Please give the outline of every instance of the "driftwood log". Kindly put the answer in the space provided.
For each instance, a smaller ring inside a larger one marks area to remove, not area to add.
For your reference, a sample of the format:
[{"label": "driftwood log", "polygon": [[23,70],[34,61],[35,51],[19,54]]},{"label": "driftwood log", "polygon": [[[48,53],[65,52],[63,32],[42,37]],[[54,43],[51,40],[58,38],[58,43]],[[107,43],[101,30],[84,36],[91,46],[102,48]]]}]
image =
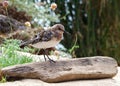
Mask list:
[{"label": "driftwood log", "polygon": [[30,63],[19,65],[3,68],[2,71],[3,75],[4,75],[10,78],[29,78],[38,79],[42,80],[46,82],[57,82],[73,80],[84,79],[96,79],[107,78],[111,78],[117,74],[117,63],[113,58],[107,57],[103,57],[97,56],[95,57],[88,57],[84,58],[72,59],[66,60],[56,61],[56,63],[51,63],[48,61],[44,62],[40,62]]}]

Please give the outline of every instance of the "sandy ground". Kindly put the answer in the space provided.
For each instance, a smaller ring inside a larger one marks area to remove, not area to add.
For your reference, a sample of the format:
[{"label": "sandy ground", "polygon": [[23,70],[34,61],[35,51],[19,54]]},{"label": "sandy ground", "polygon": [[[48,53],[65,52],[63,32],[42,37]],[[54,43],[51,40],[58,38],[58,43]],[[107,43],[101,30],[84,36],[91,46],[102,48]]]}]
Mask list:
[{"label": "sandy ground", "polygon": [[105,79],[91,80],[82,80],[72,81],[57,83],[47,83],[40,80],[32,79],[25,79],[17,81],[12,82],[0,83],[0,86],[120,86],[120,67],[118,67],[118,74],[114,77],[111,79]]}]

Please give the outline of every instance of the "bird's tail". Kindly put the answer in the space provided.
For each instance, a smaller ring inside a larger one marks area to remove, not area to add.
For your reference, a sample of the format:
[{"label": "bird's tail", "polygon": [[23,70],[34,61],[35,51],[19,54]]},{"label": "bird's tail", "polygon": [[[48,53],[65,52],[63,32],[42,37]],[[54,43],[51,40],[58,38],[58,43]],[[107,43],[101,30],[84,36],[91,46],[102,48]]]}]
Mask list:
[{"label": "bird's tail", "polygon": [[28,40],[30,41],[22,42],[19,47],[22,48],[23,48],[29,44],[34,44],[32,43],[37,42],[35,41],[39,39],[37,38],[33,38],[35,39]]},{"label": "bird's tail", "polygon": [[19,47],[22,48],[23,48],[29,44],[33,43],[32,42],[32,40],[31,40],[21,43]]},{"label": "bird's tail", "polygon": [[19,47],[22,48],[24,48],[27,44],[28,46],[28,42],[25,42],[21,43]]}]

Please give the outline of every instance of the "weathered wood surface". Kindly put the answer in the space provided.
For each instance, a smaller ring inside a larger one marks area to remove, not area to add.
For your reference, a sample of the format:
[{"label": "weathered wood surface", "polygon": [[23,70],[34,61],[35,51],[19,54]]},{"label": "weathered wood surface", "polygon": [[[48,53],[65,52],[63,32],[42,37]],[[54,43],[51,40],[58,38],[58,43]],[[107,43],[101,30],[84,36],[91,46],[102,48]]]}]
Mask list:
[{"label": "weathered wood surface", "polygon": [[107,57],[95,56],[97,57],[91,57],[81,58],[65,60],[56,61],[56,63],[51,63],[48,61],[44,62],[40,62],[30,63],[19,65],[8,67],[2,69],[2,73],[6,76],[11,77],[27,78],[32,79],[32,78],[37,79],[41,79],[42,81],[49,82],[57,82],[73,80],[84,79],[93,79],[106,78],[110,78],[116,75],[117,73],[117,63],[113,58]]}]

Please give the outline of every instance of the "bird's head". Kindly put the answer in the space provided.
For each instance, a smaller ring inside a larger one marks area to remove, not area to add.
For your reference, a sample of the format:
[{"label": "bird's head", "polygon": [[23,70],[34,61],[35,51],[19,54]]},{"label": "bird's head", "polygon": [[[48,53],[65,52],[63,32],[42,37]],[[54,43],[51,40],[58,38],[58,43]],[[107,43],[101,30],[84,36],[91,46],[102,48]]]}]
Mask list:
[{"label": "bird's head", "polygon": [[53,26],[52,27],[53,30],[57,30],[61,32],[64,32],[65,30],[63,25],[61,24],[56,24]]}]

